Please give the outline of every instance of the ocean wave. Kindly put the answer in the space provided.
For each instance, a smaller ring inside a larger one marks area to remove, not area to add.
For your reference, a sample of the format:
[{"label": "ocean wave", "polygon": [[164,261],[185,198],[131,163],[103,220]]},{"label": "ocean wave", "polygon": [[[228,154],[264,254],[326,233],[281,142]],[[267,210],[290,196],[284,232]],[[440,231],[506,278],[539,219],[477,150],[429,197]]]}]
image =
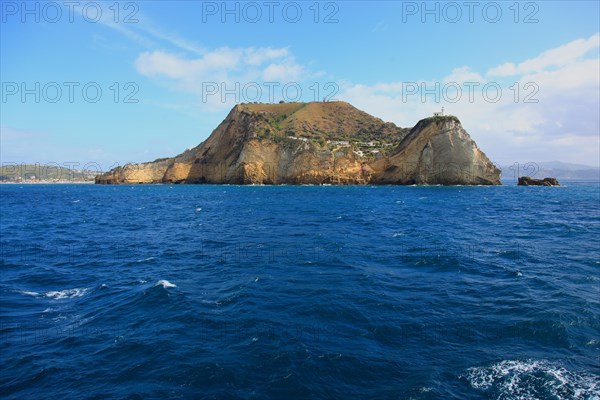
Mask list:
[{"label": "ocean wave", "polygon": [[89,290],[89,288],[75,288],[73,289],[67,289],[59,291],[51,291],[44,293],[45,297],[51,298],[56,300],[76,297],[80,297],[86,294]]},{"label": "ocean wave", "polygon": [[146,257],[148,258],[140,259],[139,259],[134,262],[139,263],[146,262],[155,260],[155,257]]},{"label": "ocean wave", "polygon": [[32,291],[20,291],[19,293],[30,296],[37,297],[41,295],[40,293]]},{"label": "ocean wave", "polygon": [[597,399],[600,395],[600,377],[589,374],[577,373],[545,360],[505,360],[487,367],[476,367],[468,369],[465,377],[473,388],[485,391],[492,392],[493,397],[504,400],[515,399],[540,399],[549,398],[572,399]]},{"label": "ocean wave", "polygon": [[158,280],[154,286],[161,286],[166,289],[168,288],[172,288],[177,287],[176,285],[172,283],[167,280]]},{"label": "ocean wave", "polygon": [[72,289],[68,289],[57,291],[50,291],[42,293],[38,292],[24,290],[19,293],[30,296],[41,298],[41,297],[50,298],[56,300],[66,299],[76,297],[80,297],[86,294],[89,290],[89,288],[76,288]]}]

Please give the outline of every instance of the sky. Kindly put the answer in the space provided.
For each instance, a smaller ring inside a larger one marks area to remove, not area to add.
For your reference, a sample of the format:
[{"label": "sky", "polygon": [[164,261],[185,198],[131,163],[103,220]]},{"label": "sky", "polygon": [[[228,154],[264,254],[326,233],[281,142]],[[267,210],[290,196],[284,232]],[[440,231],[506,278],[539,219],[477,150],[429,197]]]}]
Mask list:
[{"label": "sky", "polygon": [[343,100],[377,117],[407,128],[444,107],[447,114],[456,115],[481,149],[499,166],[533,162],[558,161],[596,166],[600,165],[600,3],[596,1],[485,1],[431,2],[395,1],[112,1],[0,1],[0,155],[2,163],[54,163],[104,171],[114,166],[176,155],[203,142],[237,102],[258,102]]}]

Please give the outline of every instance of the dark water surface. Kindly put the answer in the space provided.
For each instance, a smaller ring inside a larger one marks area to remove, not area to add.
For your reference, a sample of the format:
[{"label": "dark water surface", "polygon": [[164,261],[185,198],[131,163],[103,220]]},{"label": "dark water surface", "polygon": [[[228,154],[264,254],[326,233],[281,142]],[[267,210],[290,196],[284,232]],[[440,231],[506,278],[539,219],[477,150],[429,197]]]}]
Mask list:
[{"label": "dark water surface", "polygon": [[6,398],[242,398],[301,399],[308,398],[381,399],[388,398],[596,399],[600,398],[600,185],[571,183],[559,188],[513,187],[308,187],[21,185],[1,185],[0,396]]}]

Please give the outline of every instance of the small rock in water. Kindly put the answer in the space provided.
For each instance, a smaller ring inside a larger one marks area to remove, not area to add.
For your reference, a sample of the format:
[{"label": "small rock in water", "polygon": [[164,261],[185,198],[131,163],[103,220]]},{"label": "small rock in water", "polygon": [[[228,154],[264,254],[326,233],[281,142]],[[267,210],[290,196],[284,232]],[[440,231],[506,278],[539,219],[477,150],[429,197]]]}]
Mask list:
[{"label": "small rock in water", "polygon": [[518,186],[561,186],[556,178],[549,177],[542,179],[534,179],[527,176],[522,176],[524,177],[519,177],[518,182]]}]

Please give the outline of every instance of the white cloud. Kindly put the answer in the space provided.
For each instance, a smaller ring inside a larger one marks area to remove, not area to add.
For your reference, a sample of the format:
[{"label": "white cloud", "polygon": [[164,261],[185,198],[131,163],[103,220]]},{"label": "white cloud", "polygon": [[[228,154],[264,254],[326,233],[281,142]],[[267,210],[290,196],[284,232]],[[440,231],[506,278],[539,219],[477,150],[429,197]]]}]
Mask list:
[{"label": "white cloud", "polygon": [[[137,9],[133,10],[128,8],[128,13],[119,13],[115,14],[112,3],[96,2],[93,8],[99,8],[98,18],[92,13],[88,18],[116,31],[125,36],[133,42],[143,47],[154,49],[162,45],[165,45],[194,54],[200,55],[205,53],[206,49],[195,43],[179,36],[171,32],[167,32],[157,26],[148,15],[143,14]],[[78,16],[89,15],[84,10],[85,2],[83,5],[77,2],[70,2],[73,4],[62,4],[65,13]]]},{"label": "white cloud", "polygon": [[286,48],[272,48],[248,48],[244,50],[244,62],[250,65],[260,65],[266,62],[276,59],[287,58],[291,57],[290,51]]},{"label": "white cloud", "polygon": [[545,91],[562,92],[583,89],[593,90],[598,88],[600,84],[600,58],[598,58],[579,61],[575,61],[558,69],[549,71],[541,71],[537,73],[527,74],[521,78],[521,82],[534,82],[538,84],[541,89]]},{"label": "white cloud", "polygon": [[495,67],[488,71],[488,75],[491,76],[513,76],[518,74],[518,70],[516,65],[512,63],[505,63]]},{"label": "white cloud", "polygon": [[450,75],[449,75],[443,79],[443,83],[456,82],[485,82],[485,80],[479,73],[472,71],[467,65],[462,67],[453,69]]},{"label": "white cloud", "polygon": [[[143,75],[161,82],[172,90],[180,91],[197,95],[201,101],[200,108],[209,111],[218,111],[229,108],[237,101],[244,101],[242,90],[235,90],[236,87],[242,88],[248,84],[256,84],[261,85],[265,82],[277,82],[282,85],[300,80],[306,72],[306,68],[297,63],[287,48],[239,48],[235,49],[224,47],[206,53],[200,57],[190,58],[183,55],[160,51],[148,51],[139,55],[134,64],[137,71]],[[219,89],[216,95],[205,96],[207,85],[217,85]],[[233,95],[221,96],[226,90],[221,87],[238,92],[238,99]],[[258,101],[268,101],[269,94],[265,93]],[[269,89],[265,86],[265,92]]]},{"label": "white cloud", "polygon": [[289,83],[290,82],[295,82],[300,79],[302,73],[304,69],[301,65],[297,64],[291,60],[287,60],[279,63],[273,63],[269,65],[264,69],[263,73],[263,77],[264,81],[277,82]]},{"label": "white cloud", "polygon": [[[600,79],[599,34],[586,39],[580,39],[548,51],[521,63],[507,63],[489,71],[487,76],[514,75],[513,79],[496,82],[465,66],[454,69],[439,81],[441,102],[437,103],[432,95],[423,95],[422,88],[431,89],[435,87],[435,81],[418,82],[419,92],[411,96],[402,92],[408,82],[389,82],[368,86],[357,84],[344,86],[337,98],[347,101],[368,112],[406,127],[411,127],[421,118],[427,117],[444,105],[447,111],[459,117],[470,134],[493,161],[502,164],[512,164],[515,160],[544,161],[559,160],[569,162],[598,165],[600,157]],[[460,83],[463,95],[454,103],[443,92],[444,85],[453,82]],[[482,90],[486,83],[492,87],[500,85],[502,97],[496,102],[486,99]],[[471,102],[464,82],[477,82],[481,84],[473,90],[474,97]]]},{"label": "white cloud", "polygon": [[143,16],[144,23],[133,24],[143,32],[160,41],[165,42],[172,46],[191,53],[199,55],[204,54],[207,50],[203,47],[195,43],[170,32],[165,32],[157,27],[150,20],[147,16]]},{"label": "white cloud", "polygon": [[183,77],[189,74],[195,67],[190,63],[186,62],[178,56],[160,51],[155,51],[153,52],[143,52],[135,61],[135,66],[138,72],[146,76],[150,76],[165,75],[174,79]]},{"label": "white cloud", "polygon": [[[559,47],[546,51],[535,57],[522,62],[518,64],[510,63],[505,63],[493,68],[488,71],[488,76],[512,76],[521,74],[538,73],[550,68],[558,68],[566,66],[580,59],[593,50],[597,50],[599,46],[600,44],[600,35],[598,33],[586,39],[578,39]],[[597,51],[594,54],[597,58]]]}]

